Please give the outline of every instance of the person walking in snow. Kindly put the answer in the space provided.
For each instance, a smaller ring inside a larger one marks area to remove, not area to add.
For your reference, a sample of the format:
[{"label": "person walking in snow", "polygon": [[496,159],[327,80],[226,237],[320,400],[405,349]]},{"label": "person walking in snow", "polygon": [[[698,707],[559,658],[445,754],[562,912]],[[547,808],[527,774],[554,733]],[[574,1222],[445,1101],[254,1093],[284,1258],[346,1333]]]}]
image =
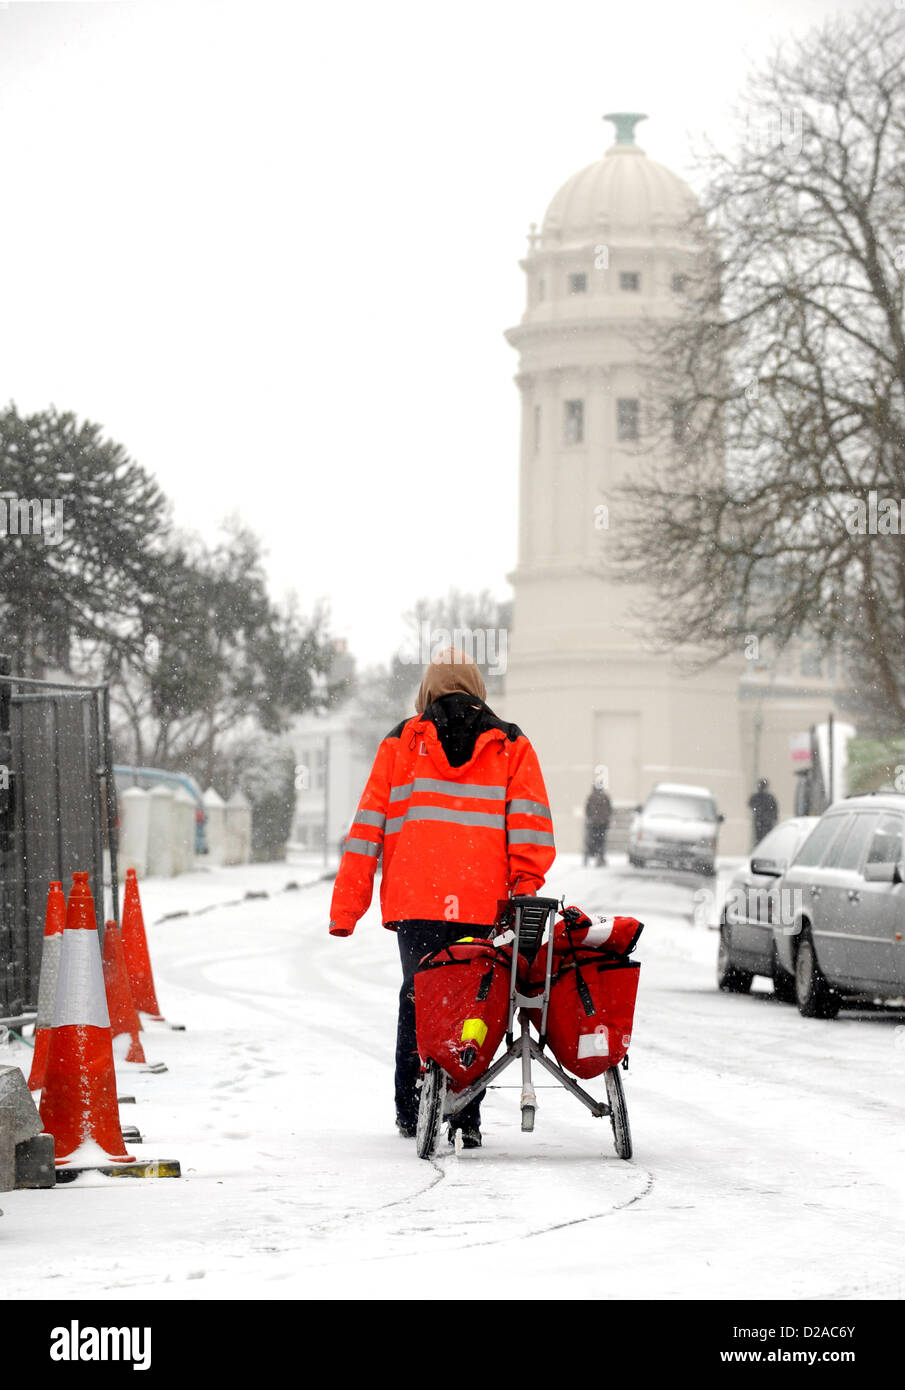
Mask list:
[{"label": "person walking in snow", "polygon": [[[415,704],[417,715],[402,721],[381,742],[342,855],[332,898],[329,931],[333,936],[348,937],[370,904],[378,856],[383,855],[380,901],[383,926],[396,932],[403,973],[397,1028],[395,1084],[396,1125],[403,1136],[415,1136],[420,1068],[415,1036],[414,973],[423,956],[465,935],[489,935],[500,898],[539,891],[554,856],[554,836],[546,790],[535,751],[518,726],[502,722],[485,703],[486,687],[476,663],[452,646],[436,656],[426,668]],[[459,1128],[464,1147],[480,1147],[480,1096],[452,1119],[449,1140]]]},{"label": "person walking in snow", "polygon": [[775,798],[769,790],[769,781],[765,778],[760,778],[757,784],[757,789],[749,799],[749,807],[753,813],[754,846],[761,841],[776,825],[778,818],[778,804]]},{"label": "person walking in snow", "polygon": [[587,799],[585,809],[585,846],[584,863],[586,867],[590,857],[594,855],[597,866],[606,865],[606,839],[612,811],[612,803],[606,791],[595,784]]}]

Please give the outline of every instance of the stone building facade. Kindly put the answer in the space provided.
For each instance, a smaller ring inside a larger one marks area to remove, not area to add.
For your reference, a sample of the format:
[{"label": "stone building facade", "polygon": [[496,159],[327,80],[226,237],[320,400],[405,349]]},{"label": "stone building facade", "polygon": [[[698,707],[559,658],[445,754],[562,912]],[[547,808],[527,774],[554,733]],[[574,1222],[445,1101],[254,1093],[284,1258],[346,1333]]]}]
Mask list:
[{"label": "stone building facade", "polygon": [[682,284],[698,253],[687,232],[688,216],[698,205],[687,183],[645,153],[634,138],[640,114],[613,114],[617,139],[600,159],[576,173],[556,192],[539,229],[532,227],[525,259],[526,307],[520,323],[505,334],[519,355],[517,381],[521,396],[518,560],[513,574],[514,616],[502,712],[525,728],[538,750],[551,796],[559,846],[572,851],[581,848],[583,804],[595,777],[605,779],[616,806],[634,807],[657,781],[683,782],[711,787],[725,816],[720,852],[741,854],[750,844],[749,796],[756,776],[768,776],[784,814],[793,814],[795,771],[791,748],[795,737],[836,709],[836,678],[803,651],[789,652],[777,666],[764,651],[755,661],[744,654],[688,676],[686,654],[660,654],[634,616],[638,595],[608,576],[607,540],[619,522],[615,493],[640,463],[646,414],[644,383],[633,327],[642,320],[667,321],[680,311]]}]

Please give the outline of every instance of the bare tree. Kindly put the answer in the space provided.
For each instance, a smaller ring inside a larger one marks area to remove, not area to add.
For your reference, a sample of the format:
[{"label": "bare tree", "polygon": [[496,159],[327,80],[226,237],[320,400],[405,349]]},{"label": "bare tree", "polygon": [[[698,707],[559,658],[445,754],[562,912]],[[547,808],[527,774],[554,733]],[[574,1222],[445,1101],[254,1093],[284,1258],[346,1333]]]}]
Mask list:
[{"label": "bare tree", "polygon": [[429,599],[421,596],[403,616],[407,639],[403,649],[394,653],[387,664],[361,672],[356,681],[356,691],[361,717],[358,733],[361,747],[370,755],[391,726],[414,713],[413,701],[418,691],[424,668],[434,651],[454,642],[474,649],[466,653],[476,659],[485,678],[488,702],[491,706],[502,689],[508,652],[508,636],[512,620],[512,601],[496,599],[488,590],[472,593],[451,588],[445,596]]},{"label": "bare tree", "polygon": [[[889,6],[837,19],[780,52],[752,78],[743,104],[741,142],[733,153],[710,150],[702,162],[707,181],[702,203],[708,230],[699,273],[689,278],[684,315],[647,338],[647,364],[652,403],[650,444],[660,452],[659,462],[645,462],[624,497],[633,525],[617,549],[623,577],[648,585],[647,617],[664,644],[693,644],[711,660],[739,650],[750,633],[767,636],[780,648],[803,633],[843,653],[862,701],[900,726],[905,719],[905,497],[905,15]],[[663,448],[671,451],[672,467],[663,470]]]},{"label": "bare tree", "polygon": [[513,604],[511,599],[498,599],[487,589],[472,593],[453,588],[444,596],[431,599],[422,596],[404,616],[409,639],[409,657],[416,657],[416,664],[424,666],[432,653],[446,645],[458,645],[478,663],[487,684],[488,698],[502,690],[503,678],[508,655],[508,638],[512,623]]},{"label": "bare tree", "polygon": [[138,654],[111,669],[118,744],[127,758],[143,764],[191,771],[205,787],[228,774],[228,768],[219,768],[218,751],[224,736],[284,733],[291,716],[320,704],[319,678],[325,680],[332,654],[326,634],[326,614],[318,606],[311,617],[304,616],[295,597],[279,608],[269,595],[261,541],[239,522],[227,522],[220,541],[211,549],[194,536],[175,541],[166,557],[166,583],[143,612],[145,641]]}]

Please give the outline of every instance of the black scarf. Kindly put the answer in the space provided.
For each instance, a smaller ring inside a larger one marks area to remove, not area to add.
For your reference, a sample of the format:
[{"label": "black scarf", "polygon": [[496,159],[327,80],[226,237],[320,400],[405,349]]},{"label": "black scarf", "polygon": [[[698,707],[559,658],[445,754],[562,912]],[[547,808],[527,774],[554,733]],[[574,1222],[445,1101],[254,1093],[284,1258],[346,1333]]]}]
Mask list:
[{"label": "black scarf", "polygon": [[471,758],[477,739],[482,732],[499,724],[492,711],[473,695],[462,692],[454,692],[436,699],[424,712],[423,718],[434,723],[444,753],[451,767],[461,766]]}]

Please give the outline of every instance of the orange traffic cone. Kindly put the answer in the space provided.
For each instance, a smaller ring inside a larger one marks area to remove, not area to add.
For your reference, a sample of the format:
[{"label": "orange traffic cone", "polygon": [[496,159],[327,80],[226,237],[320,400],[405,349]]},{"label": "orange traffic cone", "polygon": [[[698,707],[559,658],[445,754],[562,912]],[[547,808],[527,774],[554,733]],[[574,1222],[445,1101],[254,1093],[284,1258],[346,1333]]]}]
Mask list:
[{"label": "orange traffic cone", "polygon": [[121,935],[132,995],[136,1008],[158,1020],[163,1018],[157,1000],[141,907],[135,870],[130,868],[126,870]]},{"label": "orange traffic cone", "polygon": [[52,881],[49,886],[41,961],[33,1061],[27,1086],[33,1091],[43,1088],[59,969],[60,952],[66,912],[66,902],[60,881]]},{"label": "orange traffic cone", "polygon": [[127,1062],[146,1063],[146,1058],[139,1035],[141,1028],[139,1017],[132,997],[120,934],[115,921],[107,921],[105,926],[103,956],[103,968],[112,1037],[130,1034],[130,1046],[125,1058]]},{"label": "orange traffic cone", "polygon": [[75,872],[68,904],[60,954],[59,975],[40,1111],[43,1127],[54,1136],[57,1168],[68,1166],[73,1159],[80,1166],[97,1166],[98,1159],[117,1164],[135,1163],[134,1157],[125,1151],[118,1113],[111,1031],[104,987],[104,977],[93,903],[86,872]]}]

